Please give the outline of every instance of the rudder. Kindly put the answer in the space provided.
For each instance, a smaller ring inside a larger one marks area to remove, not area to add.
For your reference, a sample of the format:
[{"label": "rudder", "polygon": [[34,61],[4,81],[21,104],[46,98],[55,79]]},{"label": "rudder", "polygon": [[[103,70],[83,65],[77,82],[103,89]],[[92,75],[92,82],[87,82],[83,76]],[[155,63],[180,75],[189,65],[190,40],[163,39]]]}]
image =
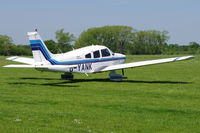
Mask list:
[{"label": "rudder", "polygon": [[32,51],[32,52],[35,62],[41,62],[51,59],[51,58],[53,55],[48,49],[46,46],[38,33],[39,32],[28,32],[27,34],[28,36]]}]

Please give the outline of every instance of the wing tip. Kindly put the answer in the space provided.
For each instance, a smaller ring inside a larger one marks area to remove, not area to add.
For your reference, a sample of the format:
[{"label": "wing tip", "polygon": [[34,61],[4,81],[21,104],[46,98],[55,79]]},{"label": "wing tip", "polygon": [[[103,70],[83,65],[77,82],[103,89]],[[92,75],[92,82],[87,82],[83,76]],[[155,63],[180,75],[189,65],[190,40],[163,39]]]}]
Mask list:
[{"label": "wing tip", "polygon": [[172,61],[174,61],[185,60],[195,58],[195,57],[191,55],[189,56],[177,57]]},{"label": "wing tip", "polygon": [[16,59],[20,57],[17,56],[14,56],[6,58],[6,60],[11,60],[11,61]]}]

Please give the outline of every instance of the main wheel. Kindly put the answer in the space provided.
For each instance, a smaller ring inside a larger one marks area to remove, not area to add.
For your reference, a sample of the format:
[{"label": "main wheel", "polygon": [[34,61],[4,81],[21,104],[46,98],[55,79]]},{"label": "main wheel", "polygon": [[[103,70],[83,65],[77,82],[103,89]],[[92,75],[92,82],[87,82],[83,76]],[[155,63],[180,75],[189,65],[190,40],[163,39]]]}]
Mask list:
[{"label": "main wheel", "polygon": [[119,74],[118,75],[115,71],[111,71],[109,75],[109,79],[113,81],[122,81],[123,76]]},{"label": "main wheel", "polygon": [[68,80],[73,80],[74,76],[72,73],[63,73],[65,74],[61,74],[61,79]]}]

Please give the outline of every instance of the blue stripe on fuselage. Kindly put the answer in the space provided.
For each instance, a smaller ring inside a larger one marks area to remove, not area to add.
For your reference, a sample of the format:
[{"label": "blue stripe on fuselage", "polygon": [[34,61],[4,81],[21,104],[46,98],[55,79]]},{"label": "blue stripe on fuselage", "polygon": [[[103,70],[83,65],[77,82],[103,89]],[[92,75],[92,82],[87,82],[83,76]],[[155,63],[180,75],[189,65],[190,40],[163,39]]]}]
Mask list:
[{"label": "blue stripe on fuselage", "polygon": [[73,65],[77,64],[90,63],[102,62],[107,61],[111,61],[116,60],[125,59],[125,57],[114,57],[108,58],[92,59],[83,60],[67,61],[61,62],[54,60],[56,59],[51,58],[51,57],[47,50],[44,46],[44,45],[41,40],[30,40],[31,47],[33,51],[38,50],[40,50],[44,56],[46,60],[47,60],[53,65]]},{"label": "blue stripe on fuselage", "polygon": [[51,61],[55,62],[56,65],[73,65],[77,64],[90,63],[102,62],[107,61],[111,61],[116,60],[125,59],[125,57],[113,57],[109,58],[105,58],[97,59],[93,59],[81,60],[69,61],[59,62],[54,59],[51,58],[49,61]]}]

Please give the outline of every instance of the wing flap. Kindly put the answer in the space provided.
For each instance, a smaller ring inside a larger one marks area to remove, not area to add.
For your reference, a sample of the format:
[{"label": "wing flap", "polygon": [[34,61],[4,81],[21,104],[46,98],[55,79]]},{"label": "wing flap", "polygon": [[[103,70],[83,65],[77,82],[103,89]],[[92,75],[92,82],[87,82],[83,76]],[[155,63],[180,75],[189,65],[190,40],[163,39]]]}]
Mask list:
[{"label": "wing flap", "polygon": [[102,72],[105,71],[115,70],[129,68],[144,66],[149,65],[164,63],[170,62],[183,60],[187,59],[194,58],[194,56],[186,56],[182,57],[176,57],[172,58],[160,59],[154,60],[144,61],[129,63],[122,64],[109,66],[101,70]]},{"label": "wing flap", "polygon": [[34,59],[32,58],[23,57],[13,56],[14,57],[5,58],[8,60],[14,61],[27,64],[32,65],[35,63]]}]

